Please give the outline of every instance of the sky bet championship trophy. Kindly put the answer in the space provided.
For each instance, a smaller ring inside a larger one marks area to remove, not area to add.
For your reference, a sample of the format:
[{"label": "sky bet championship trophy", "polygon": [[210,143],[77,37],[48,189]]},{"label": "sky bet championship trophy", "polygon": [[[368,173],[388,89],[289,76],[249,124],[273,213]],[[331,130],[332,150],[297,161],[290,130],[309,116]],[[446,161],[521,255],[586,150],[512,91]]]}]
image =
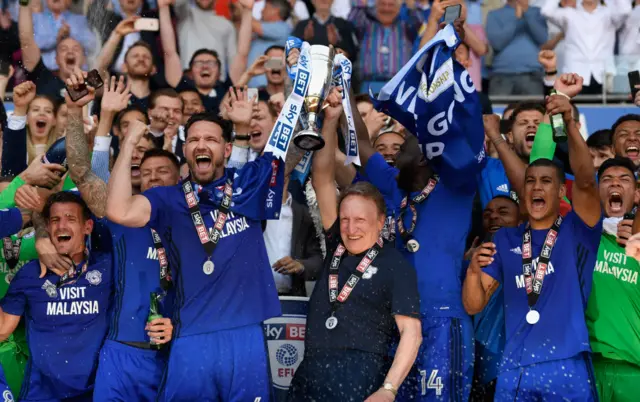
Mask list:
[{"label": "sky bet championship trophy", "polygon": [[335,54],[334,48],[321,45],[314,45],[309,47],[310,65],[310,77],[307,91],[304,101],[305,110],[307,114],[308,127],[295,135],[293,141],[296,146],[301,149],[307,151],[315,151],[323,148],[325,143],[319,131],[318,122],[318,116],[321,111],[324,100],[331,90],[333,81],[334,62]]},{"label": "sky bet championship trophy", "polygon": [[[298,49],[300,53],[297,63],[286,68],[292,83],[292,91],[288,96],[269,137],[264,152],[270,152],[284,162],[292,138],[295,145],[306,152],[292,173],[292,180],[303,182],[309,173],[313,151],[321,149],[325,142],[320,133],[321,113],[324,101],[333,87],[342,87],[342,103],[346,125],[341,131],[345,138],[346,164],[354,163],[360,166],[355,125],[350,100],[352,64],[343,54],[337,54],[332,47],[311,45],[295,37],[289,37],[285,46],[286,57],[294,49]],[[299,121],[302,128],[299,132],[297,128]]]}]

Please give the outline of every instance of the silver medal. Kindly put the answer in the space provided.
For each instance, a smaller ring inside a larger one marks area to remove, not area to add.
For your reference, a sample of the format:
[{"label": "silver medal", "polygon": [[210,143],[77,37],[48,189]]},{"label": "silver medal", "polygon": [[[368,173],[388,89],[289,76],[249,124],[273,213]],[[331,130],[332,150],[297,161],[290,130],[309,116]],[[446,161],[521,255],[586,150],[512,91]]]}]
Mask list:
[{"label": "silver medal", "polygon": [[214,269],[215,267],[213,262],[209,260],[207,260],[203,265],[203,272],[207,275],[211,275],[214,271]]},{"label": "silver medal", "polygon": [[336,317],[332,316],[328,318],[325,323],[326,328],[330,330],[334,329],[338,324],[338,320]]},{"label": "silver medal", "polygon": [[406,246],[408,251],[414,253],[418,251],[420,246],[418,241],[414,239],[410,239],[407,243]]},{"label": "silver medal", "polygon": [[530,310],[526,315],[526,320],[529,324],[533,325],[537,323],[540,319],[540,313],[535,310]]}]

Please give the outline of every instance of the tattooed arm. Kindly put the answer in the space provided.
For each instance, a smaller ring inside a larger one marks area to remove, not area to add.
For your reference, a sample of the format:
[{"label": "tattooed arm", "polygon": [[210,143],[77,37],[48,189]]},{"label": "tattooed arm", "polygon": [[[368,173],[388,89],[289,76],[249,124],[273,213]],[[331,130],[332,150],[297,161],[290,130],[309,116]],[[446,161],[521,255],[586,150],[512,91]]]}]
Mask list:
[{"label": "tattooed arm", "polygon": [[100,218],[104,217],[106,213],[107,185],[91,170],[91,160],[89,147],[83,127],[82,108],[73,107],[69,104],[68,111],[68,115],[66,149],[70,176],[80,192],[83,199],[87,204],[93,214]]},{"label": "tattooed arm", "polygon": [[32,222],[35,230],[35,234],[36,240],[41,239],[49,239],[49,234],[46,228],[46,224],[44,219],[40,213],[34,212],[32,216]]}]

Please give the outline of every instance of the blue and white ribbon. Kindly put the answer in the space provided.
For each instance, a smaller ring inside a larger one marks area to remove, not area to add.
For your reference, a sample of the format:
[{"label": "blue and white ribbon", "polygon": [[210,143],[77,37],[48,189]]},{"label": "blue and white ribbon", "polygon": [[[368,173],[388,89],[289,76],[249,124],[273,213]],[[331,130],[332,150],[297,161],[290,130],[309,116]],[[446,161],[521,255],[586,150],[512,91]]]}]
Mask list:
[{"label": "blue and white ribbon", "polygon": [[342,96],[342,102],[343,108],[347,122],[347,129],[345,135],[345,141],[346,147],[345,152],[347,157],[344,165],[353,164],[360,165],[359,152],[354,120],[349,94],[351,86],[352,64],[348,58],[341,54],[337,54],[334,59],[334,66],[336,66],[334,73],[334,85],[343,87]]},{"label": "blue and white ribbon", "polygon": [[296,68],[293,90],[287,99],[272,130],[265,148],[264,152],[272,152],[275,157],[285,161],[287,152],[293,136],[301,113],[303,109],[303,103],[307,92],[310,79],[310,66],[309,43],[302,43],[301,52]]},{"label": "blue and white ribbon", "polygon": [[291,173],[292,180],[297,180],[303,185],[310,172],[313,153],[312,151],[307,151]]}]

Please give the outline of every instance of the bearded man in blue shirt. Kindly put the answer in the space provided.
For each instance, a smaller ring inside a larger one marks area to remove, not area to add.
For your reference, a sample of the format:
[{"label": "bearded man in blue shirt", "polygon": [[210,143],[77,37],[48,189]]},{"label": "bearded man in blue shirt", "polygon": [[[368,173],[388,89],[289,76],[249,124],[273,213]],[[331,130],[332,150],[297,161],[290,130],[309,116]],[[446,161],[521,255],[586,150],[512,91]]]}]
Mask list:
[{"label": "bearded man in blue shirt", "polygon": [[[159,397],[160,401],[229,400],[269,400],[271,385],[262,321],[281,314],[278,297],[266,251],[260,221],[278,216],[275,208],[281,204],[283,165],[270,153],[265,153],[239,170],[225,168],[225,161],[231,155],[232,124],[211,114],[202,113],[192,116],[185,127],[186,139],[183,149],[191,174],[190,179],[176,186],[152,188],[140,195],[131,195],[130,159],[119,159],[114,167],[109,184],[107,215],[113,222],[132,227],[140,227],[148,224],[157,229],[167,247],[171,259],[179,262],[172,267],[176,290],[176,299],[173,318],[174,340]],[[235,123],[235,132],[240,135],[248,134],[252,108],[250,102],[236,96],[227,116]]]}]

